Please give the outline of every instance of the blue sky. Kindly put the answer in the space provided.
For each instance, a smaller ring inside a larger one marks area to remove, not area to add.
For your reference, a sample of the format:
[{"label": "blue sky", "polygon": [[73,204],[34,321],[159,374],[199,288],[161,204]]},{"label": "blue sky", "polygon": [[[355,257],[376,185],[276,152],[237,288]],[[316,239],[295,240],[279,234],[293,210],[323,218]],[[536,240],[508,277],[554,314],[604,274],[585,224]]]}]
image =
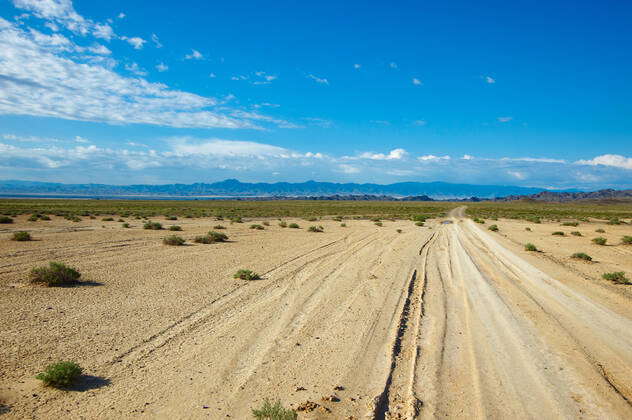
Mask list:
[{"label": "blue sky", "polygon": [[204,2],[185,0],[174,2],[58,0],[0,0],[0,178],[63,182],[136,183],[210,182],[232,177],[245,181],[318,181],[361,182],[437,181],[534,186],[548,188],[632,188],[632,5],[627,2],[549,1],[354,2],[324,1],[314,4],[280,1]]}]

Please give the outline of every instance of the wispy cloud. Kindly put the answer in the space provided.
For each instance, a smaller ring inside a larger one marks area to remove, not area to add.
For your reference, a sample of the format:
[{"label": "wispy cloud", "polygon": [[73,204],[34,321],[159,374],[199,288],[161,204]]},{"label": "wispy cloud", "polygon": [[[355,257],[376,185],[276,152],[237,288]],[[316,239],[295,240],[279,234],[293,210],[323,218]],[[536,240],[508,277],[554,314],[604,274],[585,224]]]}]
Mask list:
[{"label": "wispy cloud", "polygon": [[426,120],[416,120],[412,122],[413,125],[418,126],[426,126],[428,124]]},{"label": "wispy cloud", "polygon": [[185,55],[185,60],[200,60],[204,58],[203,54],[202,54],[198,51],[192,48],[191,53]]},{"label": "wispy cloud", "polygon": [[357,63],[353,65],[354,69],[356,69],[356,70],[361,68],[362,67],[361,64],[357,64]]},{"label": "wispy cloud", "polygon": [[391,150],[388,154],[366,152],[359,155],[359,157],[363,159],[380,160],[400,160],[404,158],[407,154],[407,150],[400,148]]},{"label": "wispy cloud", "polygon": [[155,66],[158,71],[160,72],[164,72],[168,70],[169,69],[168,65],[164,64],[162,62]]},{"label": "wispy cloud", "polygon": [[154,44],[156,48],[162,48],[163,46],[163,45],[160,41],[157,35],[156,34],[152,34],[151,37],[151,39]]},{"label": "wispy cloud", "polygon": [[490,76],[484,76],[484,79],[487,84],[492,84],[496,83],[496,80]]},{"label": "wispy cloud", "polygon": [[421,80],[417,78],[413,78],[412,81],[413,85],[418,85],[416,86],[422,85],[422,81]]},{"label": "wispy cloud", "polygon": [[588,160],[579,160],[575,163],[582,165],[593,165],[591,166],[599,165],[608,166],[632,170],[632,158],[620,155],[614,154],[604,154]]},{"label": "wispy cloud", "polygon": [[421,162],[436,161],[434,162],[451,160],[451,157],[447,155],[442,156],[438,156],[430,154],[426,155],[420,156],[416,159]]},{"label": "wispy cloud", "polygon": [[139,37],[132,37],[122,36],[121,39],[129,43],[134,49],[138,50],[142,49],[144,45],[147,41]]},{"label": "wispy cloud", "polygon": [[497,120],[498,121],[502,123],[504,123],[509,122],[513,120],[513,117],[508,116],[504,116],[502,117],[498,117]]},{"label": "wispy cloud", "polygon": [[321,84],[329,85],[329,83],[328,79],[324,78],[318,77],[312,74],[308,74],[306,77],[315,81],[316,83]]},{"label": "wispy cloud", "polygon": [[131,72],[136,75],[141,76],[145,76],[148,74],[147,73],[144,69],[140,68],[138,64],[134,62],[130,64],[125,64],[125,69]]},{"label": "wispy cloud", "polygon": [[390,68],[393,69],[398,69],[398,64],[394,62],[390,62],[389,65]]}]

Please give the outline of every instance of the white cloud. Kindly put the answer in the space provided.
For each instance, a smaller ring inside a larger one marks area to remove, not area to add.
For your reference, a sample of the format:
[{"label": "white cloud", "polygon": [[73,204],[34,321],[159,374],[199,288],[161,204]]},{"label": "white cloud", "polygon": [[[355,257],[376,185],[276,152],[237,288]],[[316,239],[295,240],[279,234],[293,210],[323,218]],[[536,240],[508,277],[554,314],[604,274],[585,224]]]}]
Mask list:
[{"label": "white cloud", "polygon": [[156,34],[152,34],[151,37],[151,39],[154,44],[156,48],[162,48],[163,46],[158,37]]},{"label": "white cloud", "polygon": [[21,28],[0,18],[0,114],[25,115],[121,124],[139,123],[177,127],[222,128],[257,128],[253,121],[265,121],[270,123],[288,125],[289,123],[254,114],[245,114],[238,116],[237,110],[226,109],[215,99],[173,89],[161,83],[151,83],[144,79],[123,77],[112,70],[116,63],[110,58],[85,54],[86,50],[58,34],[47,35]]},{"label": "white cloud", "polygon": [[498,120],[498,122],[505,123],[510,121],[513,120],[513,117],[500,117],[496,118]]},{"label": "white cloud", "polygon": [[118,19],[122,19],[126,17],[126,14],[122,12],[120,13],[119,13],[117,17]]},{"label": "white cloud", "polygon": [[504,161],[529,162],[551,163],[565,163],[565,160],[549,158],[538,158],[526,157],[514,158],[504,157],[504,158],[499,159]]},{"label": "white cloud", "polygon": [[425,126],[427,125],[427,121],[425,120],[415,120],[414,122],[413,120],[413,125],[418,126]]},{"label": "white cloud", "polygon": [[89,143],[89,140],[80,136],[76,136],[75,138],[75,142],[80,143],[86,144]]},{"label": "white cloud", "polygon": [[416,159],[421,162],[436,161],[446,161],[451,159],[451,157],[447,155],[442,156],[438,156],[430,154],[426,155],[420,156]]},{"label": "white cloud", "polygon": [[632,159],[621,155],[611,154],[604,154],[589,160],[579,160],[575,163],[583,165],[593,165],[591,166],[599,165],[608,166],[632,170]]},{"label": "white cloud", "polygon": [[160,72],[164,72],[168,70],[169,69],[168,65],[164,64],[162,62],[155,66],[158,71]]},{"label": "white cloud", "polygon": [[360,169],[352,165],[344,164],[339,164],[338,167],[340,171],[346,174],[356,174],[360,172]]},{"label": "white cloud", "polygon": [[397,69],[398,68],[398,64],[394,62],[390,62],[389,65],[389,67],[393,69]]},{"label": "white cloud", "polygon": [[496,83],[496,80],[490,76],[485,76],[484,78],[486,83],[488,84],[492,84]]},{"label": "white cloud", "polygon": [[279,77],[275,75],[271,75],[261,71],[257,71],[259,72],[255,72],[255,76],[259,78],[259,80],[256,80],[252,82],[255,85],[261,85],[270,84],[270,83],[278,78]]},{"label": "white cloud", "polygon": [[404,158],[407,154],[406,150],[401,148],[391,150],[388,154],[364,152],[359,157],[364,159],[379,160],[399,160]]},{"label": "white cloud", "polygon": [[474,156],[466,154],[464,154],[461,159],[464,160],[471,160],[475,159]]},{"label": "white cloud", "polygon": [[519,180],[523,180],[527,178],[527,175],[523,172],[518,171],[514,171],[508,170],[507,173],[511,176]]},{"label": "white cloud", "polygon": [[88,52],[89,51],[95,54],[104,55],[109,55],[112,53],[111,52],[108,48],[104,46],[99,44],[95,44],[94,46],[88,48]]},{"label": "white cloud", "polygon": [[215,78],[217,77],[215,73],[210,73],[209,76],[209,78]]},{"label": "white cloud", "polygon": [[140,68],[138,64],[134,62],[133,63],[125,65],[125,69],[131,72],[136,75],[140,76],[144,76],[148,74],[147,73],[144,69]]},{"label": "white cloud", "polygon": [[124,40],[134,47],[133,48],[138,50],[143,48],[144,45],[147,41],[139,37],[130,37],[122,36],[121,39]]},{"label": "white cloud", "polygon": [[306,77],[311,79],[320,84],[330,85],[328,79],[318,77],[312,74],[310,74],[306,76]]},{"label": "white cloud", "polygon": [[353,65],[354,69],[360,69],[362,67],[361,64],[355,64]]},{"label": "white cloud", "polygon": [[413,78],[412,81],[413,84],[418,86],[423,84],[421,80],[417,78]]},{"label": "white cloud", "polygon": [[194,49],[192,49],[192,52],[184,57],[187,60],[199,60],[203,59],[203,55],[198,51]]},{"label": "white cloud", "polygon": [[391,125],[391,122],[386,120],[370,120],[369,122],[374,124],[383,125],[388,126],[386,125]]},{"label": "white cloud", "polygon": [[115,35],[113,30],[111,26],[107,24],[96,24],[94,27],[93,32],[92,32],[95,37],[107,40],[108,41],[112,39]]}]

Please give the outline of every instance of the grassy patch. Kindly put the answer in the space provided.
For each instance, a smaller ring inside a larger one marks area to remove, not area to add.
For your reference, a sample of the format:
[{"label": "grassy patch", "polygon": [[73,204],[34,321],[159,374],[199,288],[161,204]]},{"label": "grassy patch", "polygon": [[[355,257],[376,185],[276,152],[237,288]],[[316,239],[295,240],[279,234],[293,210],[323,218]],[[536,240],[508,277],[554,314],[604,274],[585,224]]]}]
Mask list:
[{"label": "grassy patch", "polygon": [[252,224],[251,226],[250,224],[250,229],[260,230],[264,230],[266,228],[263,225],[259,224]]},{"label": "grassy patch", "polygon": [[181,226],[177,225],[174,225],[170,226],[168,230],[171,231],[182,231],[182,230]]},{"label": "grassy patch", "polygon": [[260,275],[248,269],[240,269],[235,273],[233,277],[236,279],[249,280],[258,280],[261,278]]},{"label": "grassy patch", "polygon": [[290,223],[288,226],[289,228],[298,229],[301,227],[296,223]]},{"label": "grassy patch", "polygon": [[124,228],[130,228],[130,224],[128,223],[123,223],[122,226]]},{"label": "grassy patch", "polygon": [[563,226],[576,227],[580,224],[577,222],[564,222],[560,225]]},{"label": "grassy patch", "polygon": [[309,232],[312,232],[319,233],[324,231],[324,228],[321,226],[310,226],[308,229]]},{"label": "grassy patch", "polygon": [[36,379],[43,381],[44,385],[56,387],[66,387],[71,385],[78,379],[82,372],[82,368],[76,363],[69,361],[61,361],[47,366],[45,370],[37,375]]},{"label": "grassy patch", "polygon": [[81,275],[78,271],[59,262],[49,262],[49,266],[34,268],[32,269],[30,275],[30,282],[32,283],[45,284],[50,287],[58,286],[71,285],[79,283]]},{"label": "grassy patch", "polygon": [[612,272],[608,273],[605,273],[601,276],[606,280],[612,281],[619,284],[631,284],[630,280],[626,277],[624,272]]},{"label": "grassy patch", "polygon": [[154,222],[148,221],[143,226],[144,229],[151,230],[162,230],[163,228],[162,224],[158,222]]},{"label": "grassy patch", "polygon": [[557,236],[565,236],[565,233],[561,231],[556,231],[552,233],[552,235]]},{"label": "grassy patch", "polygon": [[605,230],[601,228],[597,229],[594,231],[597,233],[605,233]]},{"label": "grassy patch", "polygon": [[571,235],[580,237],[582,236],[581,232],[577,231],[573,231],[569,233],[571,234]]},{"label": "grassy patch", "polygon": [[347,227],[346,223],[342,223],[341,222],[340,227]]},{"label": "grassy patch", "polygon": [[297,420],[297,413],[293,410],[284,408],[281,404],[280,401],[276,401],[274,404],[266,399],[261,407],[257,409],[252,409],[252,414],[256,420]]},{"label": "grassy patch", "polygon": [[597,245],[606,245],[607,241],[607,239],[603,237],[597,237],[592,239],[592,242]]},{"label": "grassy patch", "polygon": [[533,244],[531,243],[527,243],[526,245],[525,243],[524,249],[527,251],[536,252],[538,251],[537,247]]},{"label": "grassy patch", "polygon": [[19,232],[14,232],[11,239],[14,241],[30,241],[33,239],[32,238],[29,232],[23,231],[17,231]]},{"label": "grassy patch", "polygon": [[176,216],[166,216],[165,219],[171,221],[178,220],[178,217]]},{"label": "grassy patch", "polygon": [[479,218],[476,218],[476,217],[472,219],[475,222],[480,224],[484,224],[485,222],[485,221]]},{"label": "grassy patch", "polygon": [[499,229],[497,225],[495,224],[488,226],[488,230],[495,232],[499,231]]},{"label": "grassy patch", "polygon": [[578,252],[571,255],[571,258],[584,260],[587,261],[592,261],[592,257],[591,257],[587,254],[582,252]]},{"label": "grassy patch", "polygon": [[13,223],[13,219],[11,217],[5,216],[0,216],[0,224],[9,224]]},{"label": "grassy patch", "polygon": [[180,246],[184,245],[186,241],[181,237],[174,235],[173,235],[163,238],[163,243],[164,245],[175,246]]},{"label": "grassy patch", "polygon": [[383,226],[383,223],[380,221],[378,221],[374,223],[376,226],[381,227]]},{"label": "grassy patch", "polygon": [[623,236],[621,242],[625,245],[632,245],[632,236]]},{"label": "grassy patch", "polygon": [[107,218],[103,218],[102,221],[114,221],[114,218],[110,217],[105,217]]}]

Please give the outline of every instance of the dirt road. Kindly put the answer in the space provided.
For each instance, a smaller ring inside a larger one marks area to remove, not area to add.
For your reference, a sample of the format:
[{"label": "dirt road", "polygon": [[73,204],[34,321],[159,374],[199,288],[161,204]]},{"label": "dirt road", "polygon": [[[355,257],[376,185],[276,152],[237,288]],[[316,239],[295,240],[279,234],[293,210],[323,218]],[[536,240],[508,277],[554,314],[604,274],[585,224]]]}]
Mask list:
[{"label": "dirt road", "polygon": [[[19,418],[250,418],[250,410],[265,398],[280,399],[287,406],[300,410],[300,418],[366,418],[389,419],[432,418],[632,418],[632,306],[625,296],[584,285],[580,290],[551,277],[505,247],[456,209],[445,222],[430,223],[431,228],[412,228],[410,222],[397,222],[378,227],[366,222],[338,230],[325,226],[329,236],[313,237],[319,242],[312,247],[276,241],[284,259],[276,261],[275,250],[270,248],[270,263],[262,281],[238,284],[193,307],[183,309],[177,319],[157,329],[150,324],[136,326],[138,337],[95,362],[93,371],[110,384],[80,392],[45,390],[25,379],[6,416]],[[34,400],[25,399],[35,392],[40,396]],[[396,234],[395,226],[405,230]]]}]

